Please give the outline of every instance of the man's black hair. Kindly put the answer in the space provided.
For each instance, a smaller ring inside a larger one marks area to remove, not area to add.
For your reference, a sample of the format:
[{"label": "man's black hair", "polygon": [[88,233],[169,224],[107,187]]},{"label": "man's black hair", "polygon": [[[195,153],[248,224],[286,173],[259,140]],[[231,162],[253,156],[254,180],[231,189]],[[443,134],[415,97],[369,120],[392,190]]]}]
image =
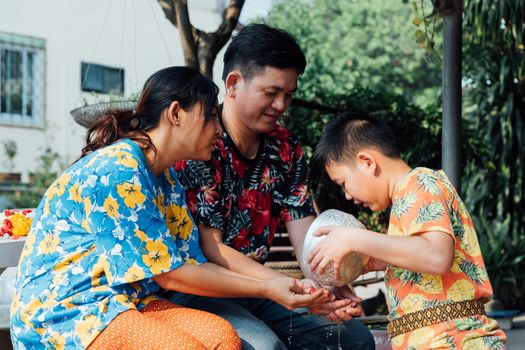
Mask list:
[{"label": "man's black hair", "polygon": [[303,74],[306,64],[306,59],[303,52],[294,37],[282,29],[274,28],[264,24],[252,24],[245,27],[233,38],[224,55],[224,68],[222,78],[224,81],[229,73],[235,69],[239,69],[244,78],[248,80],[267,66],[277,68],[295,68],[299,74]]}]

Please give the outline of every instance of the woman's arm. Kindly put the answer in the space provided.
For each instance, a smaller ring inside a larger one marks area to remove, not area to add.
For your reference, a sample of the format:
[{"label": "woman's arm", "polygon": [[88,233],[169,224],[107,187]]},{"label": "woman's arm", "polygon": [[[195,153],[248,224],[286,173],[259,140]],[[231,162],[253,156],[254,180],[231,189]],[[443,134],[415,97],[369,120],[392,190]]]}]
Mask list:
[{"label": "woman's arm", "polygon": [[271,280],[260,280],[248,279],[231,272],[226,273],[216,266],[207,266],[208,262],[198,266],[189,264],[185,264],[173,270],[154,277],[154,279],[162,288],[197,295],[215,297],[249,297],[268,298],[284,306],[289,309],[300,307],[310,306],[316,303],[326,301],[327,294],[323,289],[311,294],[304,294],[304,287],[302,282],[288,277],[278,278]]},{"label": "woman's arm", "polygon": [[451,235],[440,231],[431,231],[411,236],[390,236],[367,230],[331,226],[322,228],[315,235],[329,235],[312,250],[309,260],[312,269],[317,268],[321,273],[330,262],[334,262],[334,273],[338,275],[342,259],[352,251],[358,252],[393,265],[416,272],[432,274],[442,274],[450,270],[453,262],[454,252],[454,241]]}]

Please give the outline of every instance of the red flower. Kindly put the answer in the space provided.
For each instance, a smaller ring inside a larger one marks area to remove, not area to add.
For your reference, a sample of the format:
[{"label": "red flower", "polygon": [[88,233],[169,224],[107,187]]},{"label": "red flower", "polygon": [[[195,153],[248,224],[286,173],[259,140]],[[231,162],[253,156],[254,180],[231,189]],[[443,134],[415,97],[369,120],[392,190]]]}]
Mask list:
[{"label": "red flower", "polygon": [[177,171],[179,171],[187,169],[187,164],[186,160],[184,160],[177,162],[174,166],[174,170]]},{"label": "red flower", "polygon": [[292,160],[292,154],[290,146],[288,142],[281,142],[279,146],[279,155],[283,162],[288,163]]},{"label": "red flower", "polygon": [[248,232],[245,228],[241,229],[238,235],[233,239],[232,244],[233,247],[238,250],[249,247],[250,243],[250,242],[247,236]]},{"label": "red flower", "polygon": [[193,189],[191,189],[186,192],[186,201],[188,208],[189,209],[191,213],[195,213],[197,210],[197,195],[195,190]]},{"label": "red flower", "polygon": [[269,197],[270,193],[257,192],[257,197],[255,205],[255,210],[250,211],[250,216],[252,220],[252,233],[258,235],[264,233],[265,228],[270,226],[271,223],[270,206],[271,201]]},{"label": "red flower", "polygon": [[244,178],[245,174],[246,166],[241,162],[237,159],[235,155],[233,155],[232,160],[232,165],[233,169],[235,172],[239,177],[240,178]]},{"label": "red flower", "polygon": [[215,202],[219,197],[219,193],[215,190],[216,188],[216,184],[214,184],[210,186],[205,186],[201,187],[201,190],[203,194],[203,199],[206,204],[210,204]]},{"label": "red flower", "polygon": [[24,209],[21,213],[21,214],[26,215],[29,213],[33,212],[32,211],[31,209]]},{"label": "red flower", "polygon": [[257,192],[256,190],[244,189],[242,193],[238,198],[238,205],[240,210],[242,210],[251,209],[255,207],[256,201]]}]

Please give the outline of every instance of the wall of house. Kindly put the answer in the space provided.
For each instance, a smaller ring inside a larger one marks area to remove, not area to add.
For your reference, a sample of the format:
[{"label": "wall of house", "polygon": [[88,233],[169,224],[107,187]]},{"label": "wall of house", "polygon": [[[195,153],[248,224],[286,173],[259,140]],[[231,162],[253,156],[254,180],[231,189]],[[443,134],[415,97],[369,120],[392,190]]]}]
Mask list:
[{"label": "wall of house", "polygon": [[[7,123],[0,123],[0,140],[13,140],[18,144],[12,172],[22,173],[22,182],[28,181],[29,172],[36,170],[36,159],[48,148],[60,155],[66,163],[71,162],[79,153],[85,141],[85,129],[76,124],[70,115],[71,110],[84,104],[85,100],[94,100],[90,93],[81,93],[81,62],[88,62],[125,69],[125,96],[140,90],[145,79],[156,70],[172,65],[180,65],[184,63],[177,29],[165,18],[157,0],[58,0],[47,1],[35,0],[0,0],[0,32],[35,37],[45,40],[44,122],[41,126],[14,126]],[[194,0],[189,2],[191,19],[195,26],[206,31],[214,31],[220,23],[224,0]],[[221,56],[216,61],[214,76],[219,86],[222,60]],[[0,142],[0,172],[7,172],[3,147]]]}]

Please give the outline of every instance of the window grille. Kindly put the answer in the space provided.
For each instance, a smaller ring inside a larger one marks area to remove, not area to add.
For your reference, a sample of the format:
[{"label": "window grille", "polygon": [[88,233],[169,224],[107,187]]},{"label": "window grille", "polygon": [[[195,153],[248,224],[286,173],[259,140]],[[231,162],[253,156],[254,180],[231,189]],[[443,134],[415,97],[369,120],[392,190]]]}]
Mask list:
[{"label": "window grille", "polygon": [[19,125],[39,126],[43,124],[44,88],[44,59],[45,41],[40,39],[4,33],[0,33],[0,123]]}]

